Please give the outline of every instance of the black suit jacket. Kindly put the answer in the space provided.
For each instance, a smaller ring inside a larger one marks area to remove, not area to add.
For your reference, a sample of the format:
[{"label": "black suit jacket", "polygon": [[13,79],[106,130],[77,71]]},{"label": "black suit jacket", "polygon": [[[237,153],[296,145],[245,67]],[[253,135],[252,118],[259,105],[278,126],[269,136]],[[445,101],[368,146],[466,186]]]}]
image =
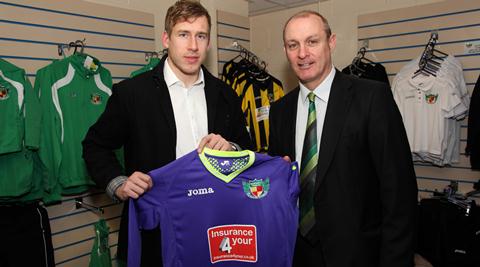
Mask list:
[{"label": "black suit jacket", "polygon": [[[176,159],[176,140],[177,136],[173,110],[168,89],[163,76],[163,68],[166,56],[153,70],[123,81],[114,86],[105,110],[98,120],[89,130],[83,143],[83,156],[90,174],[99,187],[105,188],[112,179],[121,175],[129,176],[135,171],[147,172],[165,165]],[[227,140],[238,144],[243,148],[250,148],[251,144],[239,99],[234,92],[221,81],[213,76],[202,66],[204,75],[209,133],[219,134]],[[144,240],[151,240],[146,243],[142,241],[142,264],[146,266],[151,265],[144,262],[144,257],[160,257],[158,233],[153,235],[143,236]],[[120,259],[126,260],[127,209],[125,207],[122,217],[118,250]],[[124,147],[125,167],[125,172],[112,151]],[[148,262],[152,264],[158,262],[158,258]]]},{"label": "black suit jacket", "polygon": [[[388,85],[378,82],[360,79],[343,74],[337,70],[330,92],[320,145],[316,179],[314,203],[316,222],[316,243],[311,246],[317,248],[318,255],[305,255],[294,261],[300,266],[348,267],[353,266],[376,267],[413,266],[413,258],[415,223],[415,212],[417,200],[417,185],[408,142],[401,117]],[[271,105],[270,114],[269,154],[281,156],[288,155],[293,161],[295,158],[295,134],[297,106],[299,91],[298,87],[283,98]]]}]

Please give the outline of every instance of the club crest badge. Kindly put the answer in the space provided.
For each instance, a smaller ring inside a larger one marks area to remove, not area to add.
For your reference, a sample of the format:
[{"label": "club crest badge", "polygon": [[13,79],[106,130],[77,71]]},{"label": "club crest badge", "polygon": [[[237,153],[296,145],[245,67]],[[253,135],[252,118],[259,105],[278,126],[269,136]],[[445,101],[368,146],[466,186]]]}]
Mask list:
[{"label": "club crest badge", "polygon": [[5,100],[9,98],[9,89],[8,89],[4,87],[0,86],[0,100]]},{"label": "club crest badge", "polygon": [[426,94],[425,97],[426,102],[429,104],[435,104],[438,98],[438,94]]},{"label": "club crest badge", "polygon": [[253,199],[259,199],[264,197],[268,194],[270,185],[269,183],[269,179],[267,177],[265,180],[261,179],[255,179],[251,181],[242,181],[244,193],[250,198]]},{"label": "club crest badge", "polygon": [[95,93],[94,93],[92,94],[91,95],[91,103],[95,105],[100,105],[102,102],[101,96],[99,94]]}]

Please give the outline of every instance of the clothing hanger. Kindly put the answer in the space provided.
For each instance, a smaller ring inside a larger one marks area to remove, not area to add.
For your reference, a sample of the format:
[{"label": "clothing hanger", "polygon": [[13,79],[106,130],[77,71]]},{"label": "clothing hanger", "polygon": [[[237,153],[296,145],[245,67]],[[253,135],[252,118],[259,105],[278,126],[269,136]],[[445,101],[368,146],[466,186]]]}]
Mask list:
[{"label": "clothing hanger", "polygon": [[354,59],[353,58],[352,64],[356,66],[356,67],[360,67],[360,63],[370,64],[375,65],[376,63],[369,59],[365,57],[365,54],[367,50],[365,47],[362,47],[358,50],[357,55]]},{"label": "clothing hanger", "polygon": [[64,56],[64,57],[66,56],[65,53],[64,49],[68,47],[68,44],[58,44],[57,47],[58,51],[58,55],[60,56]]},{"label": "clothing hanger", "polygon": [[166,48],[162,50],[157,52],[158,51],[151,51],[145,52],[145,61],[149,62],[149,63],[153,60],[151,59],[156,59],[161,58],[168,54],[168,48],[167,50]]},{"label": "clothing hanger", "polygon": [[235,60],[239,58],[243,59],[247,57],[247,50],[236,41],[235,40],[232,44],[232,48],[233,47],[237,49],[238,49],[239,54],[238,54],[233,58],[230,60],[228,61],[231,62],[235,62]]},{"label": "clothing hanger", "polygon": [[151,58],[158,58],[159,56],[157,52],[155,51],[148,51],[150,52],[145,52],[145,61],[149,62],[153,59]]},{"label": "clothing hanger", "polygon": [[434,47],[433,48],[433,52],[436,52],[441,54],[443,56],[441,57],[440,57],[436,55],[433,53],[432,52],[432,56],[438,59],[442,60],[445,58],[443,57],[448,57],[448,54],[443,52],[439,50]]},{"label": "clothing hanger", "polygon": [[235,57],[230,60],[230,62],[239,63],[235,61],[236,59],[241,58],[239,59],[243,59],[247,56],[245,56],[245,51],[241,50],[239,50],[239,54],[235,56]]},{"label": "clothing hanger", "polygon": [[79,53],[83,54],[84,50],[85,44],[86,39],[85,38],[82,40],[77,40],[74,42],[70,42],[69,44],[69,48],[74,48],[74,54],[77,53],[77,49],[80,48],[80,49]]},{"label": "clothing hanger", "polygon": [[435,199],[443,203],[447,203],[455,206],[463,210],[465,214],[465,216],[469,216],[471,209],[476,205],[474,201],[465,196],[466,195],[457,194],[458,186],[458,181],[451,181],[450,184],[445,187],[442,193],[434,192],[434,196],[429,199]]},{"label": "clothing hanger", "polygon": [[365,62],[366,60],[366,63],[373,64],[373,65],[376,64],[376,63],[365,57],[365,54],[367,50],[366,47],[362,47],[359,49],[360,57],[360,61],[364,61]]},{"label": "clothing hanger", "polygon": [[82,197],[77,197],[79,198],[75,198],[75,208],[78,209],[83,208],[89,211],[100,215],[104,214],[104,209],[101,207],[97,207],[84,202]]},{"label": "clothing hanger", "polygon": [[261,61],[258,65],[257,67],[259,68],[260,72],[260,74],[255,77],[256,80],[263,83],[271,79],[271,75],[266,71],[266,67],[267,65],[265,61]]},{"label": "clothing hanger", "polygon": [[376,65],[376,63],[365,57],[365,54],[367,50],[366,47],[362,47],[358,50],[357,54],[352,61],[353,62],[349,65],[350,73],[359,76],[366,72],[366,64],[372,65]]},{"label": "clothing hanger", "polygon": [[69,52],[71,48],[74,48],[74,50],[73,54],[77,53],[77,49],[80,48],[80,52],[79,53],[83,54],[85,45],[86,43],[85,44],[86,39],[85,38],[82,40],[78,40],[70,42],[67,44],[59,44],[57,45],[58,51],[58,55],[61,56],[66,57],[65,49],[67,49]]},{"label": "clothing hanger", "polygon": [[361,59],[359,57],[355,57],[352,62],[349,66],[350,71],[351,73],[356,75],[358,74],[365,73],[366,71],[366,70],[362,65],[361,63]]},{"label": "clothing hanger", "polygon": [[[438,38],[438,33],[432,31],[430,38],[423,51],[419,61],[419,69],[416,70],[411,78],[414,78],[421,74],[427,76],[432,76],[436,77],[436,72],[440,69],[442,61],[449,55],[435,48]],[[439,52],[440,56],[435,54]]]}]

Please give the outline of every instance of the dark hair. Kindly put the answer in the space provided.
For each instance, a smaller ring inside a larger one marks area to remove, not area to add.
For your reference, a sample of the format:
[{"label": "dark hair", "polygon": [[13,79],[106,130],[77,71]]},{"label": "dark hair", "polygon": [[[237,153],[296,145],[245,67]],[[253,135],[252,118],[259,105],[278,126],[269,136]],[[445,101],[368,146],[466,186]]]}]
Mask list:
[{"label": "dark hair", "polygon": [[208,34],[210,34],[211,24],[211,18],[208,12],[198,1],[188,0],[179,0],[174,5],[170,6],[167,12],[165,19],[165,30],[170,37],[171,32],[173,28],[177,23],[186,21],[192,18],[196,19],[197,18],[204,16],[208,19]]},{"label": "dark hair", "polygon": [[307,10],[303,10],[305,11],[301,11],[295,14],[287,20],[284,26],[283,31],[283,38],[285,41],[285,33],[286,27],[290,21],[296,18],[304,18],[312,15],[315,16],[319,17],[322,21],[324,26],[324,30],[326,34],[327,38],[327,39],[331,37],[332,32],[327,19],[319,13],[315,11]]}]

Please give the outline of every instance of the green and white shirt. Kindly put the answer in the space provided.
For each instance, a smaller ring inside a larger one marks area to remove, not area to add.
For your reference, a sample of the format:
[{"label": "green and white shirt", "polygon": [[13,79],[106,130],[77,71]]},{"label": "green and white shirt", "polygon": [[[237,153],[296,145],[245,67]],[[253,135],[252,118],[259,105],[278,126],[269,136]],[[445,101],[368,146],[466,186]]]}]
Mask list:
[{"label": "green and white shirt", "polygon": [[24,70],[0,58],[0,202],[22,202],[34,200],[41,198],[42,192],[42,181],[38,156],[36,152],[39,146],[40,107],[38,98],[26,76]]},{"label": "green and white shirt", "polygon": [[40,101],[43,113],[40,157],[47,170],[48,176],[46,183],[47,196],[45,202],[60,200],[60,194],[74,194],[86,191],[89,185],[95,184],[88,176],[84,162],[81,156],[82,152],[81,142],[90,126],[95,122],[105,108],[108,99],[111,94],[112,80],[110,72],[101,65],[98,59],[88,55],[78,53],[69,57],[51,64],[37,72],[35,87],[40,93]]}]

